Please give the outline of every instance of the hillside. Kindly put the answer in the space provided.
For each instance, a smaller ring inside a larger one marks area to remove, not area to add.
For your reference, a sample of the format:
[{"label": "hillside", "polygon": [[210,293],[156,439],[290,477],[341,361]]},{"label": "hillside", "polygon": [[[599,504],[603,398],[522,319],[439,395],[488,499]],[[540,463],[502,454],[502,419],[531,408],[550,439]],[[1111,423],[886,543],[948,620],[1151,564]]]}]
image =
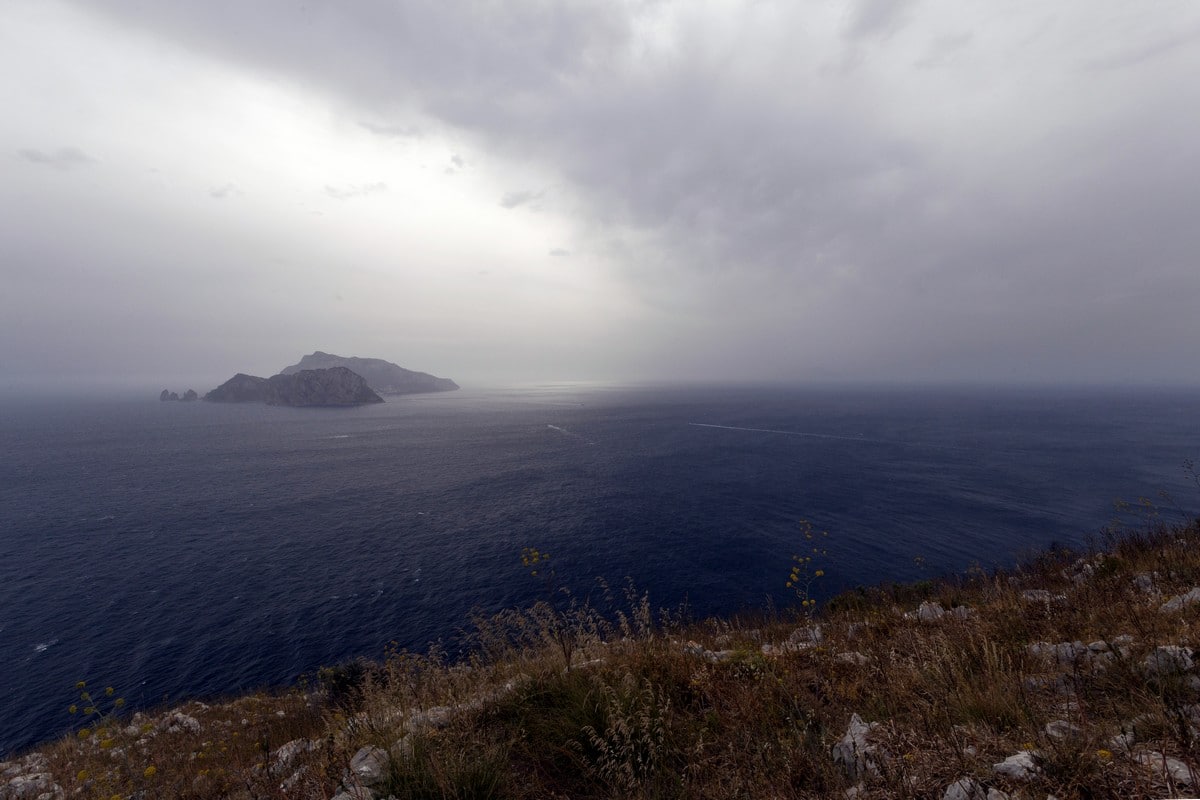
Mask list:
[{"label": "hillside", "polygon": [[528,548],[519,555],[523,566],[548,591],[544,603],[474,622],[469,659],[451,664],[438,647],[427,654],[393,653],[384,661],[333,667],[283,694],[259,694],[124,717],[111,691],[79,686],[77,734],[0,766],[2,797],[33,797],[44,791],[91,797],[367,798],[497,797],[516,798],[944,798],[948,800],[1023,798],[1145,798],[1200,795],[1200,682],[1194,649],[1200,644],[1200,527],[1194,522],[1108,537],[1090,553],[1049,550],[1014,570],[858,590],[839,596],[818,610],[807,598],[820,577],[820,552],[796,556],[789,580],[797,607],[760,617],[686,622],[631,591],[608,614],[561,593],[550,556]]},{"label": "hillside", "polygon": [[363,377],[371,388],[381,394],[406,394],[440,392],[458,390],[459,386],[452,380],[406,369],[388,361],[374,358],[344,357],[317,351],[309,355],[303,356],[298,363],[284,368],[279,374],[288,375],[304,370],[325,369],[336,367],[344,367]]},{"label": "hillside", "polygon": [[266,378],[239,373],[204,396],[204,400],[211,402],[261,402],[270,405],[303,407],[308,406],[351,406],[385,402],[367,384],[363,378],[345,367],[332,367],[323,369],[302,370],[287,374],[279,374]]}]

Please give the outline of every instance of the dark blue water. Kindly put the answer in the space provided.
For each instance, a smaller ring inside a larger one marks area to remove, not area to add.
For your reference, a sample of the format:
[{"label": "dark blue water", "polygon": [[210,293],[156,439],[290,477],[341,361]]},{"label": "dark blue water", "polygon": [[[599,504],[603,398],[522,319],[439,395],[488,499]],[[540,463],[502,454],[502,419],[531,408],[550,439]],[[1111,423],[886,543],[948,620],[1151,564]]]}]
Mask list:
[{"label": "dark blue water", "polygon": [[76,680],[113,685],[135,705],[288,682],[300,673],[358,655],[380,655],[388,641],[412,647],[455,634],[473,607],[492,609],[529,602],[541,588],[519,567],[520,548],[532,545],[552,553],[558,572],[584,589],[596,575],[618,584],[627,575],[661,607],[687,602],[697,616],[782,602],[790,555],[801,550],[800,519],[830,532],[823,593],[858,584],[1001,564],[1053,541],[1079,544],[1113,518],[1113,501],[1171,490],[1189,511],[1200,503],[1180,464],[1200,454],[1200,392],[697,389],[559,389],[397,398],[381,406],[334,410],[128,400],[60,401],[5,400],[0,415],[0,755],[62,732]]}]

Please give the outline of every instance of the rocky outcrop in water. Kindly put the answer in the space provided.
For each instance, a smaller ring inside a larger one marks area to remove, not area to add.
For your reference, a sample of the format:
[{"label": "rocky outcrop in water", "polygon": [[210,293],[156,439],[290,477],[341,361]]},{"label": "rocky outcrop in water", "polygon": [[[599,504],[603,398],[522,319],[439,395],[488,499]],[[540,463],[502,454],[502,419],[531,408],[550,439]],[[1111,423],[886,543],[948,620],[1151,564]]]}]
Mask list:
[{"label": "rocky outcrop in water", "polygon": [[342,406],[384,402],[382,398],[369,386],[363,377],[344,367],[333,367],[326,369],[314,369],[302,370],[292,374],[278,374],[268,379],[266,403],[270,405],[301,406]]},{"label": "rocky outcrop in water", "polygon": [[242,373],[238,374],[205,395],[204,400],[215,402],[267,402],[267,379]]},{"label": "rocky outcrop in water", "polygon": [[292,406],[348,406],[383,402],[382,398],[368,386],[363,378],[345,367],[335,367],[327,369],[302,370],[291,374],[278,374],[268,379],[240,373],[205,395],[205,400],[215,402],[261,402],[269,405]]},{"label": "rocky outcrop in water", "polygon": [[317,351],[301,358],[299,363],[284,368],[280,374],[289,375],[305,370],[327,369],[341,366],[363,377],[371,389],[381,394],[407,394],[449,391],[457,390],[459,386],[452,380],[406,369],[385,360],[374,358],[344,357]]},{"label": "rocky outcrop in water", "polygon": [[160,401],[166,402],[171,401],[179,401],[188,402],[198,400],[198,394],[192,389],[188,389],[182,397],[177,393],[164,389],[159,396]]}]

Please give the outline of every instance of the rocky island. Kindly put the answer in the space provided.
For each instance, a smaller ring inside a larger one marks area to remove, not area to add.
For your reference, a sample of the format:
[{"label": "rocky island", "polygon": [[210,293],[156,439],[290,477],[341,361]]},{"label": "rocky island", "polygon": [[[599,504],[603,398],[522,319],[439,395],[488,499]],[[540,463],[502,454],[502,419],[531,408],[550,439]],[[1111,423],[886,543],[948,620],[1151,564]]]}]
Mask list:
[{"label": "rocky island", "polygon": [[382,398],[368,386],[363,377],[345,367],[336,366],[325,369],[306,369],[288,374],[279,374],[266,378],[239,373],[204,396],[204,400],[212,402],[261,402],[270,405],[295,406],[349,406],[384,402]]},{"label": "rocky island", "polygon": [[[337,356],[317,350],[268,378],[239,373],[205,395],[203,399],[212,402],[253,402],[289,406],[347,406],[383,402],[381,394],[397,395],[451,391],[460,388],[453,380],[406,369],[382,359]],[[164,389],[159,399],[164,401],[197,399],[196,393],[190,389],[181,399],[176,393]]]},{"label": "rocky island", "polygon": [[338,356],[320,351],[304,356],[298,363],[281,369],[281,375],[292,375],[304,370],[326,369],[336,367],[346,368],[363,377],[370,388],[380,394],[395,395],[452,391],[460,388],[453,380],[442,378],[426,373],[409,370],[382,359]]},{"label": "rocky island", "polygon": [[171,401],[191,402],[198,399],[198,394],[192,389],[187,389],[182,398],[178,393],[163,389],[159,397],[160,401],[166,402]]}]

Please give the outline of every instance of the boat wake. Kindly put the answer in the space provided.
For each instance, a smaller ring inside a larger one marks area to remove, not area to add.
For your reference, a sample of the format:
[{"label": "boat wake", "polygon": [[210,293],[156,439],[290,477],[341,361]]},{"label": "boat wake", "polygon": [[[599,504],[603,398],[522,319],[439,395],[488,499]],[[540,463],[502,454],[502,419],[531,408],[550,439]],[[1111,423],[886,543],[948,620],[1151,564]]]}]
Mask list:
[{"label": "boat wake", "polygon": [[547,424],[547,428],[558,432],[565,436],[582,440],[589,445],[594,445],[596,442],[586,439],[581,435],[570,430],[553,424]]}]

